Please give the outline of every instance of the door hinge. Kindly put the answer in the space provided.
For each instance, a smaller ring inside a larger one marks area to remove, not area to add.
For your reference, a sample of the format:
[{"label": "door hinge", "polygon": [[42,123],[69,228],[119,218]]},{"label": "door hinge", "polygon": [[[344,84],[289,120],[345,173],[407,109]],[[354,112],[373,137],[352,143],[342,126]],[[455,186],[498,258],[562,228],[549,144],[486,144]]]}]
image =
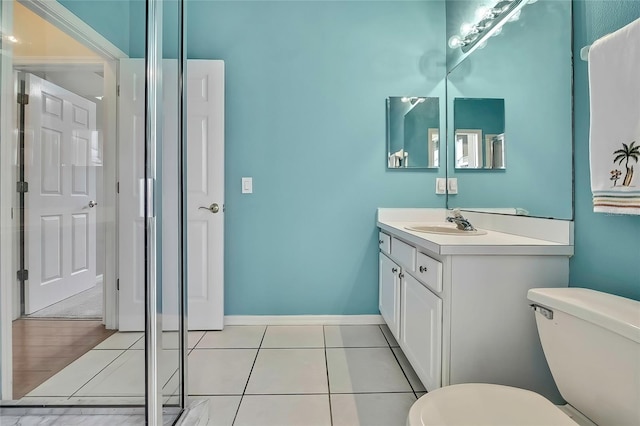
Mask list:
[{"label": "door hinge", "polygon": [[18,281],[24,281],[28,280],[28,270],[24,269],[25,270],[21,270],[17,271],[17,277]]},{"label": "door hinge", "polygon": [[21,105],[27,105],[29,102],[29,95],[27,94],[19,93],[17,97],[17,103]]},{"label": "door hinge", "polygon": [[19,193],[24,193],[28,192],[28,182],[22,181],[20,181],[16,183],[16,191]]},{"label": "door hinge", "polygon": [[120,290],[120,286],[119,279],[117,279],[116,282],[116,290],[118,291]]}]

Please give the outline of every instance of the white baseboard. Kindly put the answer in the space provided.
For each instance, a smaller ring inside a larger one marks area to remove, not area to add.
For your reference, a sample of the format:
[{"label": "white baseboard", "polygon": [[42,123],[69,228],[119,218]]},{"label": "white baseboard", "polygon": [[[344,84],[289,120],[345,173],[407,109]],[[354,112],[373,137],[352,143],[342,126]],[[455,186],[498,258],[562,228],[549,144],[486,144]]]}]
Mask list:
[{"label": "white baseboard", "polygon": [[277,315],[273,316],[261,315],[246,316],[242,315],[226,315],[224,318],[224,325],[356,325],[379,324],[385,324],[381,315]]}]

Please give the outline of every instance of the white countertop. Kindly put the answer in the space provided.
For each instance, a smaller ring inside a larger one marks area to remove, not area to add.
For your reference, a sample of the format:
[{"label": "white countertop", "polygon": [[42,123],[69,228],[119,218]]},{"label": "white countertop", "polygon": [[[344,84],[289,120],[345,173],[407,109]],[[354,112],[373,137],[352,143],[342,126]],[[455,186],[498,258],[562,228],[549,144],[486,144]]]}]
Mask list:
[{"label": "white countertop", "polygon": [[377,225],[380,229],[405,241],[426,249],[434,253],[442,255],[560,255],[571,256],[574,252],[573,245],[490,230],[478,227],[488,232],[484,235],[474,235],[466,236],[438,234],[413,231],[405,228],[414,226],[436,224],[443,225],[443,222],[417,221],[400,221],[378,220]]}]

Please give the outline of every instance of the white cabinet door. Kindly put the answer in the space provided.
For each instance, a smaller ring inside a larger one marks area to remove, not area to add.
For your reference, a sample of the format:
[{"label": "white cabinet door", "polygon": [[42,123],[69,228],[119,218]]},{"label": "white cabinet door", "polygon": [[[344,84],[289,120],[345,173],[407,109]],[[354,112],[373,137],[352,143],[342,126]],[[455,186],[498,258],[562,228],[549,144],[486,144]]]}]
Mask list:
[{"label": "white cabinet door", "polygon": [[442,300],[430,291],[409,274],[405,274],[402,281],[402,326],[400,344],[404,353],[428,391],[441,387]]},{"label": "white cabinet door", "polygon": [[400,280],[399,275],[401,272],[399,266],[382,253],[380,253],[379,268],[379,309],[382,316],[395,338],[400,341]]}]

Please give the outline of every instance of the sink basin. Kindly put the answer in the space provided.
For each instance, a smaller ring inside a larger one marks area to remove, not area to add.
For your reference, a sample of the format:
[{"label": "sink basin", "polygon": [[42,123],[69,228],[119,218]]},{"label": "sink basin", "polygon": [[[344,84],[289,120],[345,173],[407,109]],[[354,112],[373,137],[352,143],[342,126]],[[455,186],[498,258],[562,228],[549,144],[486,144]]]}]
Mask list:
[{"label": "sink basin", "polygon": [[488,232],[483,230],[467,231],[458,229],[454,226],[444,225],[424,225],[422,226],[416,226],[406,227],[406,229],[417,232],[421,232],[439,234],[453,235],[460,236],[471,236],[484,235]]}]

